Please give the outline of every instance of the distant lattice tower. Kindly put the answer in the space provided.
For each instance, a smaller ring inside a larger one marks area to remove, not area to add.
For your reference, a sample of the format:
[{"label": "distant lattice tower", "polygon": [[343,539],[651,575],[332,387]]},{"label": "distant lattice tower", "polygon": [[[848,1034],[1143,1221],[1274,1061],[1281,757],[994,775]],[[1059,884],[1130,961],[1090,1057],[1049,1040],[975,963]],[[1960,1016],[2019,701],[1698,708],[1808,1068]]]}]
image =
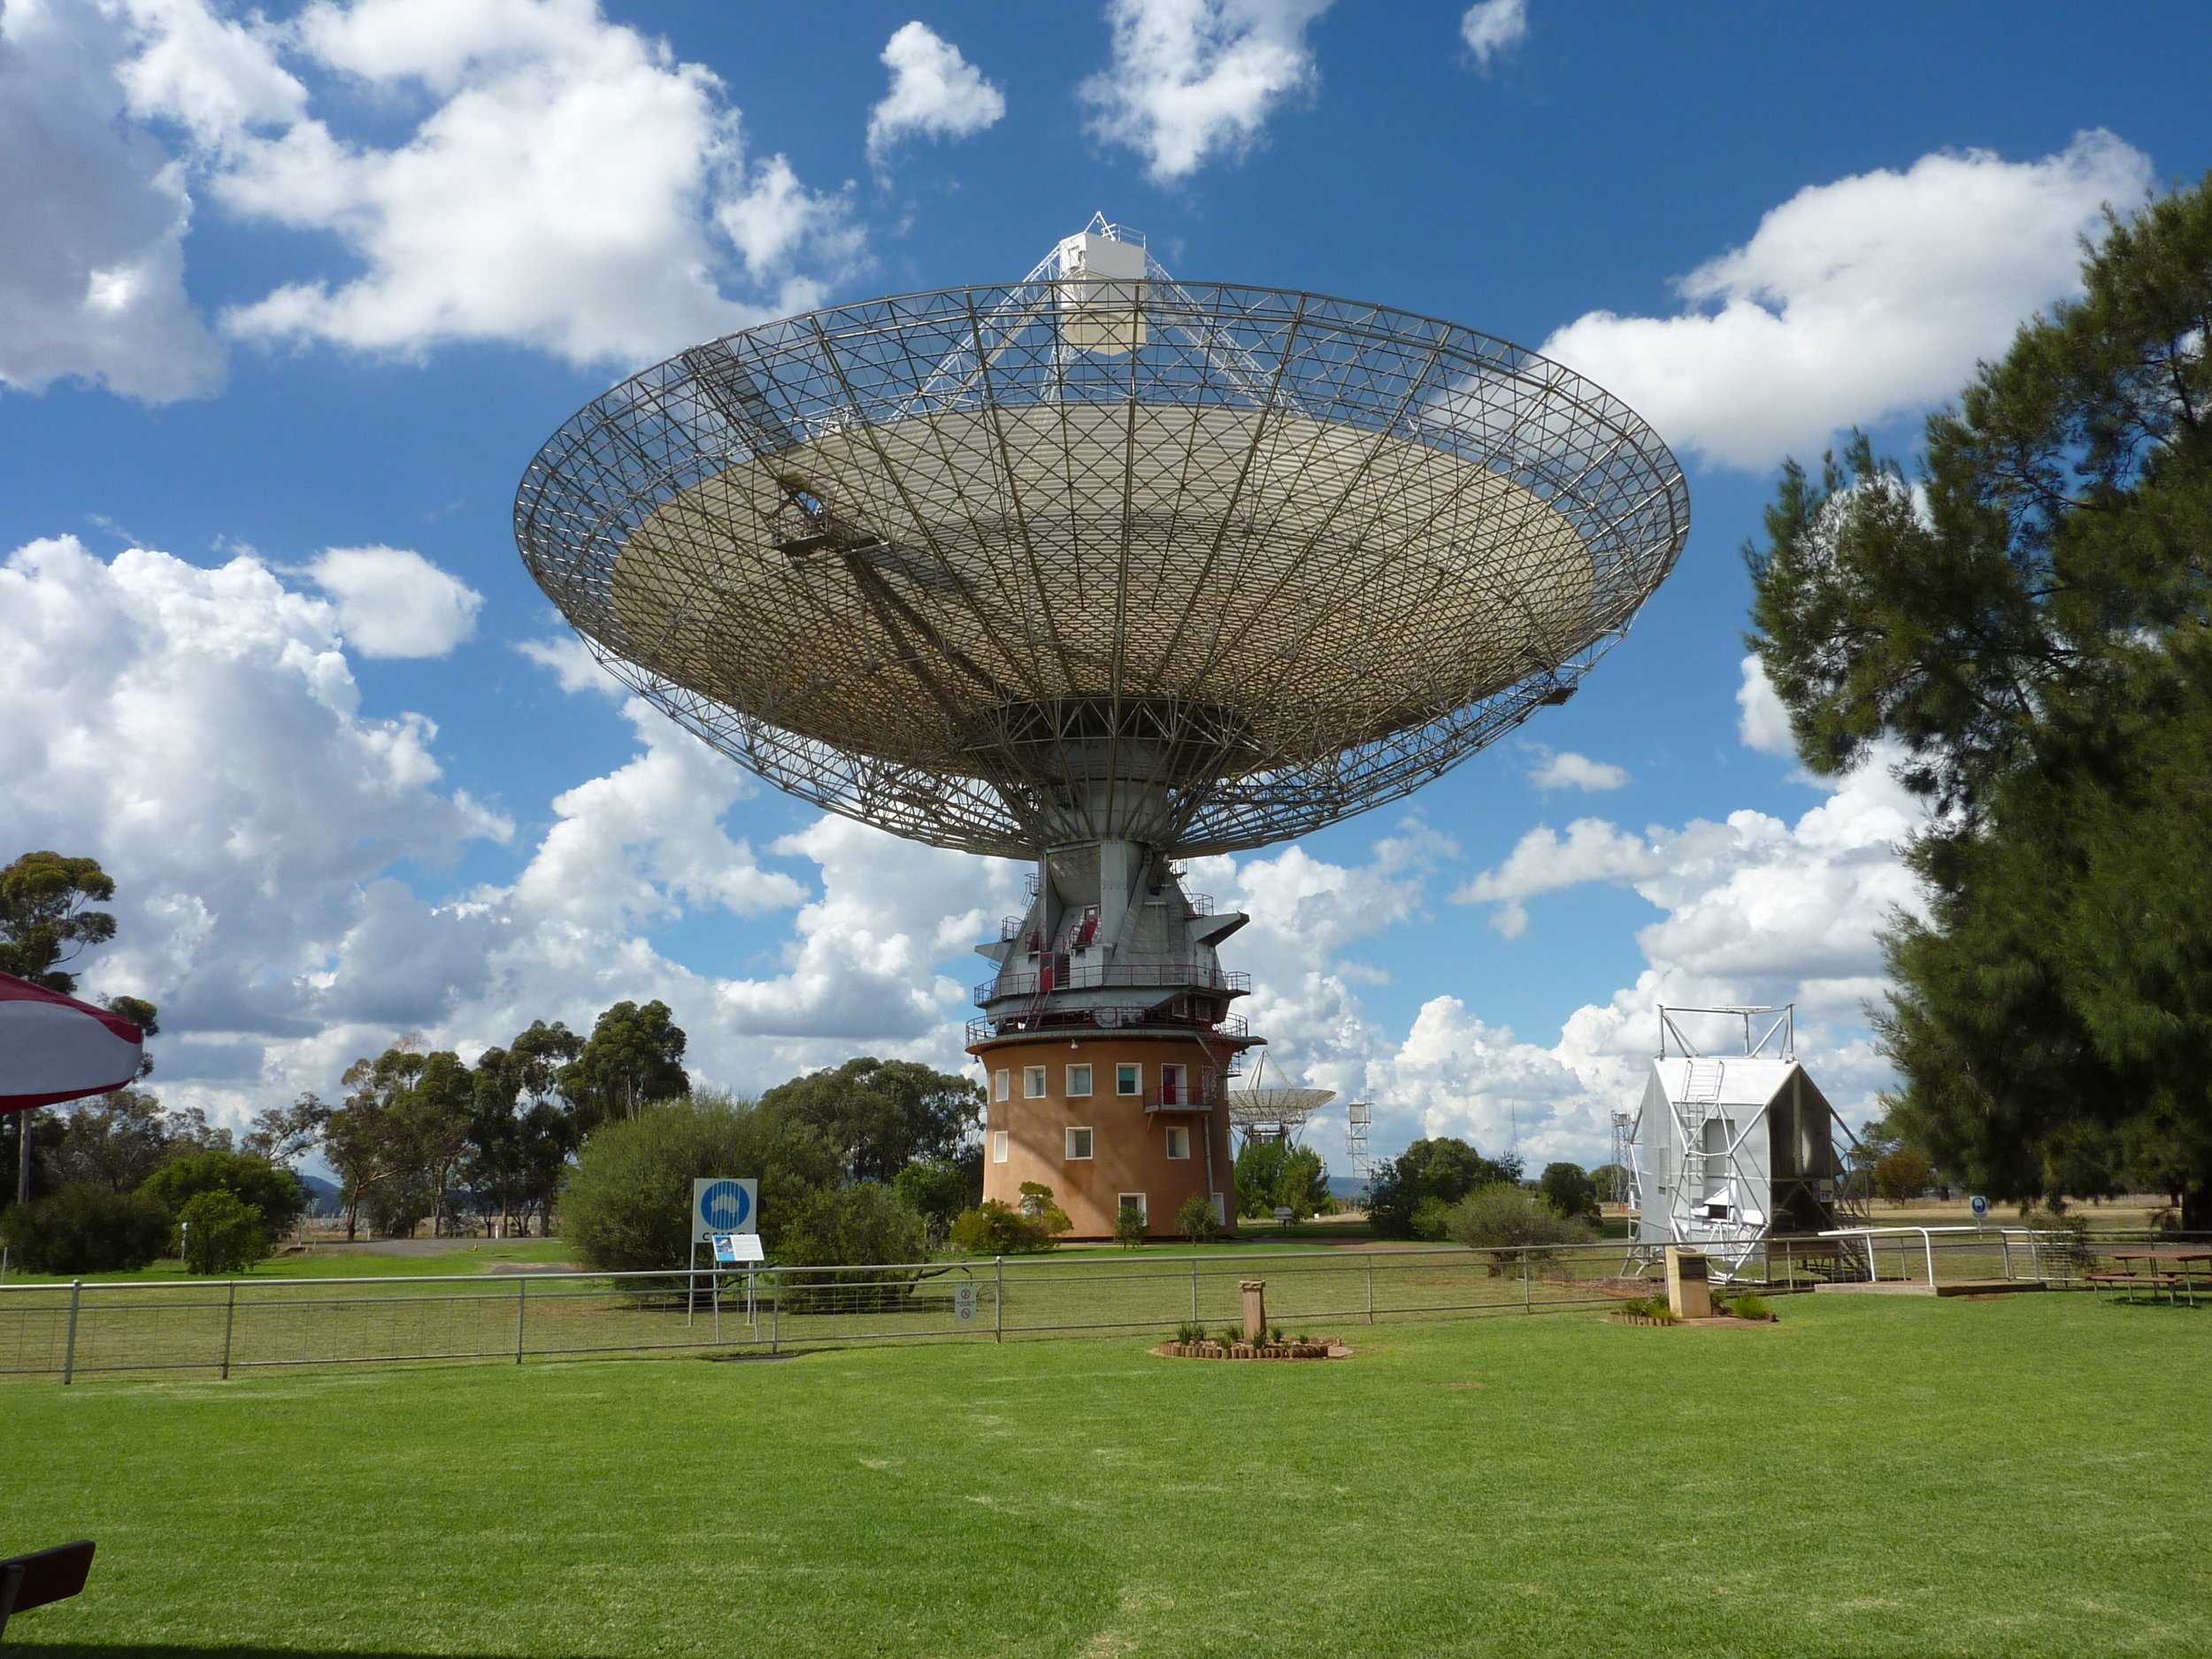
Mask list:
[{"label": "distant lattice tower", "polygon": [[1031,902],[980,949],[995,964],[968,1045],[990,1079],[986,1194],[1012,1201],[1026,1179],[1050,1185],[1079,1236],[1108,1236],[1125,1201],[1165,1233],[1193,1194],[1231,1218],[1229,1073],[1256,1039],[1230,1008],[1250,987],[1216,951],[1247,919],[1183,888],[1176,857],[1265,847],[1408,794],[1571,692],[1677,560],[1689,522],[1681,469],[1644,421],[1588,380],[1517,346],[1434,319],[1295,291],[1174,281],[1133,234],[1097,218],[1015,285],[901,296],[781,320],[697,347],[622,382],[567,422],[533,461],[517,498],[517,537],[532,573],[611,672],[708,742],[804,800],[933,844],[1036,861]]},{"label": "distant lattice tower", "polygon": [[1373,1163],[1370,1150],[1370,1135],[1372,1120],[1372,1104],[1355,1102],[1348,1104],[1346,1143],[1348,1164],[1354,1177],[1363,1183],[1372,1179]]}]

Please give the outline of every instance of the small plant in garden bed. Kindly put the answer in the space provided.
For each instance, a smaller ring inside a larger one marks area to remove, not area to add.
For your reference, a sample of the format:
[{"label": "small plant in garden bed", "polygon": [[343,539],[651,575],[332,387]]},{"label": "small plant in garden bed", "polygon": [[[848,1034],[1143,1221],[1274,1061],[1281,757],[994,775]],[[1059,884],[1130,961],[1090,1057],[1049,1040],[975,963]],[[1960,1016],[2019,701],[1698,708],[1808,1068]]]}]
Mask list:
[{"label": "small plant in garden bed", "polygon": [[1735,1297],[1717,1302],[1715,1310],[1724,1312],[1728,1316],[1751,1322],[1773,1322],[1777,1317],[1764,1300],[1754,1293],[1745,1293]]},{"label": "small plant in garden bed", "polygon": [[1632,1298],[1621,1302],[1616,1316],[1624,1322],[1663,1325],[1679,1324],[1680,1320],[1665,1300],[1661,1298]]}]

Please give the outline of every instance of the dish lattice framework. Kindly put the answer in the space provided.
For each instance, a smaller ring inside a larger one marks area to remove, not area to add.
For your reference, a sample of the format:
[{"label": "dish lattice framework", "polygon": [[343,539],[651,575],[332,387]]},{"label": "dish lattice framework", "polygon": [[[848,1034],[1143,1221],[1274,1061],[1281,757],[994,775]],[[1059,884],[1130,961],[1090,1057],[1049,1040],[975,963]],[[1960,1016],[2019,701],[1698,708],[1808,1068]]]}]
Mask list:
[{"label": "dish lattice framework", "polygon": [[1074,280],[1048,260],[1022,283],[898,296],[772,322],[684,352],[619,384],[566,423],[531,464],[517,499],[517,537],[534,575],[612,673],[720,750],[799,796],[908,837],[1018,857],[1072,841],[1118,836],[1191,854],[1246,849],[1297,835],[1416,789],[1573,688],[1679,556],[1688,521],[1683,474],[1655,434],[1617,399],[1566,369],[1511,343],[1429,318],[1301,292],[1174,280],[1146,255],[1141,280]]}]

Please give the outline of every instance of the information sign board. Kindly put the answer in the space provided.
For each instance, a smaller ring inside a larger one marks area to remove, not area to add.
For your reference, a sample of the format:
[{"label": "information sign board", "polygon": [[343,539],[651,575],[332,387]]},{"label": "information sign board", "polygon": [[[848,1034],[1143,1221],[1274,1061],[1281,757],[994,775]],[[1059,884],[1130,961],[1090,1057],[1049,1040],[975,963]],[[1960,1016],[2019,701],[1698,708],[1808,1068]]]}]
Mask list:
[{"label": "information sign board", "polygon": [[955,1286],[955,1319],[960,1323],[972,1323],[976,1319],[978,1312],[978,1287],[972,1282]]},{"label": "information sign board", "polygon": [[1976,1194],[1970,1199],[1970,1208],[1971,1212],[1978,1220],[1985,1218],[1989,1211],[1989,1202],[1985,1196]]},{"label": "information sign board", "polygon": [[763,1263],[765,1258],[763,1243],[757,1233],[718,1233],[711,1236],[717,1265],[741,1265]]}]

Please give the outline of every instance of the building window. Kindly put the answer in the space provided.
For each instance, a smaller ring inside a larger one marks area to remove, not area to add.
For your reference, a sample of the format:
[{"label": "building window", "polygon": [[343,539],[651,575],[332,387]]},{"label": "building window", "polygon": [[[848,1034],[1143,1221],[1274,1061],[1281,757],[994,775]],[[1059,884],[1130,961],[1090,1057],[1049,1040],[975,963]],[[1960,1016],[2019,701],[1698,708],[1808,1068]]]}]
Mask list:
[{"label": "building window", "polygon": [[1169,1159],[1182,1160],[1190,1157],[1190,1132],[1188,1128],[1171,1126],[1165,1131],[1166,1156]]},{"label": "building window", "polygon": [[1033,1099],[1045,1097],[1047,1093],[1047,1068],[1041,1065],[1024,1067],[1024,1090],[1025,1097]]},{"label": "building window", "polygon": [[1070,1097],[1088,1097],[1093,1093],[1093,1066],[1088,1064],[1074,1064],[1066,1067],[1066,1094]]},{"label": "building window", "polygon": [[1093,1129],[1087,1126],[1070,1127],[1065,1130],[1065,1156],[1069,1161],[1087,1160],[1093,1158]]},{"label": "building window", "polygon": [[1008,1069],[1001,1068],[995,1072],[995,1099],[1002,1102],[1010,1098],[1010,1073]]},{"label": "building window", "polygon": [[1123,1193],[1118,1195],[1118,1210],[1134,1209],[1141,1218],[1148,1220],[1147,1196],[1144,1193]]},{"label": "building window", "polygon": [[1132,1063],[1123,1063],[1116,1066],[1117,1093],[1121,1095],[1134,1095],[1142,1093],[1141,1064]]},{"label": "building window", "polygon": [[992,1133],[993,1159],[995,1163],[1003,1164],[1009,1161],[1009,1132],[1002,1130]]}]

